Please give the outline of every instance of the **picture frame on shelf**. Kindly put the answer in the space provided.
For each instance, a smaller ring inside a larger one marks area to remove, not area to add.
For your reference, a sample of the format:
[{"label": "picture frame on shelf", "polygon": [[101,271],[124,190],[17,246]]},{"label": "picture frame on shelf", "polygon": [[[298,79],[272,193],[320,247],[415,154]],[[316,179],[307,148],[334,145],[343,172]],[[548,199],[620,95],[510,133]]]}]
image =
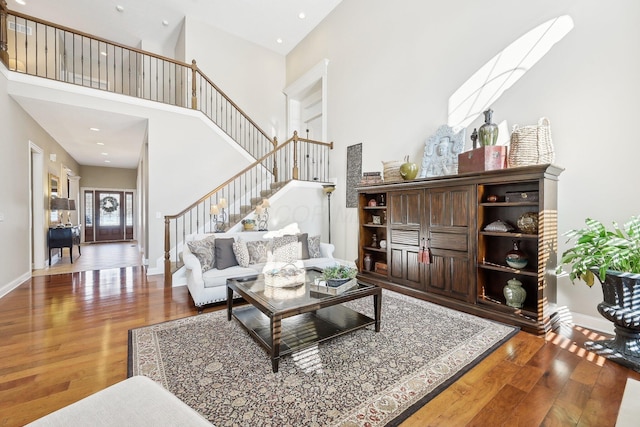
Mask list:
[{"label": "picture frame on shelf", "polygon": [[372,224],[376,225],[380,225],[382,224],[381,220],[381,216],[377,215],[372,215]]}]

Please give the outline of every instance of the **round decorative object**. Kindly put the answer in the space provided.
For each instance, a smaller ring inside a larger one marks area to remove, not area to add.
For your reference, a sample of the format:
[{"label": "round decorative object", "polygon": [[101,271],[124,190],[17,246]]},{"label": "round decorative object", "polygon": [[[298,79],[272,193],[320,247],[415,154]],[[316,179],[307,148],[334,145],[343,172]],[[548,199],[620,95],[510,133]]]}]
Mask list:
[{"label": "round decorative object", "polygon": [[493,203],[498,201],[499,199],[497,195],[488,195],[486,200],[489,202]]},{"label": "round decorative object", "polygon": [[368,206],[371,207],[376,207],[377,205],[377,201],[374,199],[370,199],[368,202]]},{"label": "round decorative object", "polygon": [[514,239],[513,244],[513,249],[506,254],[505,260],[508,266],[516,269],[520,269],[525,268],[528,263],[528,256],[522,251],[521,251],[519,247],[520,241],[515,241]]},{"label": "round decorative object", "polygon": [[117,210],[119,205],[119,204],[116,198],[112,196],[106,196],[108,197],[104,197],[101,201],[100,206],[103,211],[107,213],[111,213]]},{"label": "round decorative object", "polygon": [[517,220],[517,226],[520,231],[527,234],[537,234],[538,230],[538,212],[524,212]]},{"label": "round decorative object", "polygon": [[386,249],[387,245],[387,241],[383,239],[384,240],[380,240],[379,245],[381,249]]},{"label": "round decorative object", "polygon": [[254,229],[256,225],[256,223],[254,219],[245,219],[241,221],[241,222],[245,231],[249,231]]},{"label": "round decorative object", "polygon": [[417,175],[419,170],[417,164],[408,161],[408,156],[405,161],[400,167],[400,174],[404,180],[411,180],[415,179]]},{"label": "round decorative object", "polygon": [[506,300],[506,304],[511,307],[518,308],[522,308],[524,302],[526,298],[526,290],[522,287],[522,283],[515,278],[511,278],[513,279],[507,281],[507,285],[503,288],[503,292]]}]

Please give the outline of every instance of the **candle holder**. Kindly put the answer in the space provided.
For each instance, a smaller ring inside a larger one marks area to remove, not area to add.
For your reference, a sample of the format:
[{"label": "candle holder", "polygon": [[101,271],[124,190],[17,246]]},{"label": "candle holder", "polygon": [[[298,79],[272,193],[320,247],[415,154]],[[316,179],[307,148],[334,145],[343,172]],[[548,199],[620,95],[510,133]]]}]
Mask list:
[{"label": "candle holder", "polygon": [[267,231],[268,227],[269,213],[270,203],[268,199],[264,198],[260,204],[256,208],[256,217],[259,231]]}]

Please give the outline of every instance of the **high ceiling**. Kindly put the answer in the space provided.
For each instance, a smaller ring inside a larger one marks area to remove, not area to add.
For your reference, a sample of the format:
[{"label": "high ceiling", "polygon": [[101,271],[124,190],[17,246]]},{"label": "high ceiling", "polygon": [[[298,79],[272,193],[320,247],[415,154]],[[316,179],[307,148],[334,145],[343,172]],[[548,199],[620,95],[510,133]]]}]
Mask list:
[{"label": "high ceiling", "polygon": [[[185,18],[195,19],[283,55],[289,52],[339,4],[341,0],[83,0],[7,0],[9,9],[129,46],[153,46],[152,51],[172,51],[176,44]],[[122,115],[105,120],[104,113],[67,107],[61,104],[48,104],[23,99],[18,101],[53,138],[82,165],[135,168],[138,160],[144,127],[139,118],[132,118]],[[101,150],[86,145],[87,138],[98,139],[95,135],[87,134],[89,128],[101,126],[100,140],[109,148]],[[105,164],[104,150],[117,154],[117,158],[110,154],[111,163]],[[95,122],[108,123],[96,126]],[[109,123],[115,126],[109,130]]]}]

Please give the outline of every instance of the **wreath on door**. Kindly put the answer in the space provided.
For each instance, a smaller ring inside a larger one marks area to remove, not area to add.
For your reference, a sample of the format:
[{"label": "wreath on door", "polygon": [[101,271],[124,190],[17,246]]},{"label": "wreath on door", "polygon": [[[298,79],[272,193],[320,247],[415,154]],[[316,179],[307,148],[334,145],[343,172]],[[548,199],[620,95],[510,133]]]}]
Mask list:
[{"label": "wreath on door", "polygon": [[100,205],[102,210],[107,213],[111,213],[115,211],[118,208],[119,204],[116,198],[112,196],[108,196],[104,198],[103,198]]}]

